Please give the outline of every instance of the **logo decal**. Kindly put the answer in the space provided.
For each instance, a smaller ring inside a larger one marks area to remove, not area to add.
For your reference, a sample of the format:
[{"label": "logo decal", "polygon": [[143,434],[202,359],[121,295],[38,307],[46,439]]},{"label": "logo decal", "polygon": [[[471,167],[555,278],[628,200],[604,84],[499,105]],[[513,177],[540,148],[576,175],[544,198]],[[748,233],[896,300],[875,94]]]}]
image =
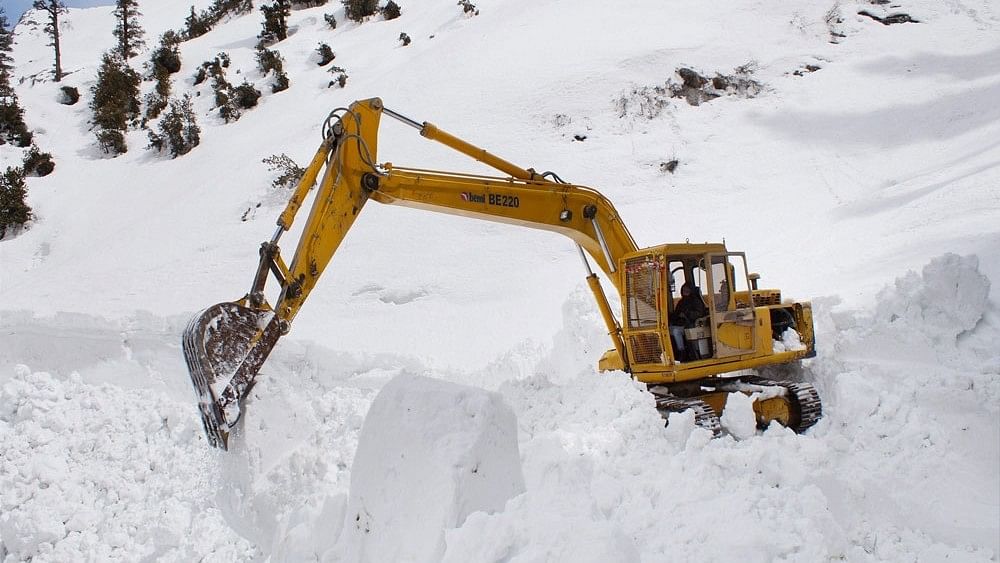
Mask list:
[{"label": "logo decal", "polygon": [[516,208],[521,206],[518,196],[512,196],[492,193],[488,194],[477,194],[469,192],[463,192],[459,195],[464,202],[475,203],[483,203],[495,206]]}]

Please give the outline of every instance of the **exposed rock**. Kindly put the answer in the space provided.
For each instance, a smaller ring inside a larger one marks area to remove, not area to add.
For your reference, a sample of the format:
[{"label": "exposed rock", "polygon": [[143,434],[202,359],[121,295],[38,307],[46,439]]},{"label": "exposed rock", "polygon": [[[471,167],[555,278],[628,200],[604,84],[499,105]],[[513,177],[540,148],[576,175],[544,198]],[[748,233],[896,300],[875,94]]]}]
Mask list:
[{"label": "exposed rock", "polygon": [[878,16],[866,10],[861,10],[857,14],[868,17],[886,26],[901,23],[920,23],[918,20],[914,19],[908,14],[902,13],[891,14],[884,17]]}]

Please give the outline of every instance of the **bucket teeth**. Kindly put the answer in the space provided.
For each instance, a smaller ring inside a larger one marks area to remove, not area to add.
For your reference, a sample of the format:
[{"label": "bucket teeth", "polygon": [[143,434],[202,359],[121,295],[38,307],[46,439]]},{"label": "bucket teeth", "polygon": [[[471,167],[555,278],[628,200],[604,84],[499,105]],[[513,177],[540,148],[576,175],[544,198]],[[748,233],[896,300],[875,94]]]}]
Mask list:
[{"label": "bucket teeth", "polygon": [[229,302],[215,305],[201,312],[190,321],[183,335],[182,346],[189,373],[198,397],[198,406],[209,443],[216,448],[228,449],[229,433],[240,417],[242,404],[252,388],[259,369],[281,335],[277,319],[271,312],[252,309]]}]

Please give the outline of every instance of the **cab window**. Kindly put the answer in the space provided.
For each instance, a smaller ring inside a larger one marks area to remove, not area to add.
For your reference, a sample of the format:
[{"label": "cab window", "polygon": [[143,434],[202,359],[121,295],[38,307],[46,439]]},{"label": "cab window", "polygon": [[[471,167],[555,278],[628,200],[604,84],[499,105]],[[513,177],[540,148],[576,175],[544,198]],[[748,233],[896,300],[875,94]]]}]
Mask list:
[{"label": "cab window", "polygon": [[[750,293],[746,274],[745,257],[740,254],[731,254],[729,255],[711,257],[711,271],[713,283],[711,289],[711,305],[716,312],[724,312],[747,306],[746,297]],[[743,294],[743,299],[739,300],[734,297]]]}]

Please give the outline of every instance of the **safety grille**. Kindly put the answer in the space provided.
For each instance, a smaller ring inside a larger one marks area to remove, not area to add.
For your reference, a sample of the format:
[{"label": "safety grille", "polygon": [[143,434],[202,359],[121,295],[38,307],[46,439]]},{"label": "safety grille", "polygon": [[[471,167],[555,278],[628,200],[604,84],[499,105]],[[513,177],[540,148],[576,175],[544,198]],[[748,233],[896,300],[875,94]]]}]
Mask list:
[{"label": "safety grille", "polygon": [[753,293],[753,302],[755,307],[781,304],[781,292],[776,290],[774,291],[761,291]]},{"label": "safety grille", "polygon": [[658,333],[642,333],[630,335],[633,363],[637,364],[662,363],[662,347]]},{"label": "safety grille", "polygon": [[660,311],[661,278],[664,265],[662,261],[650,255],[636,258],[626,261],[626,300],[629,328],[648,328],[658,326]]}]

